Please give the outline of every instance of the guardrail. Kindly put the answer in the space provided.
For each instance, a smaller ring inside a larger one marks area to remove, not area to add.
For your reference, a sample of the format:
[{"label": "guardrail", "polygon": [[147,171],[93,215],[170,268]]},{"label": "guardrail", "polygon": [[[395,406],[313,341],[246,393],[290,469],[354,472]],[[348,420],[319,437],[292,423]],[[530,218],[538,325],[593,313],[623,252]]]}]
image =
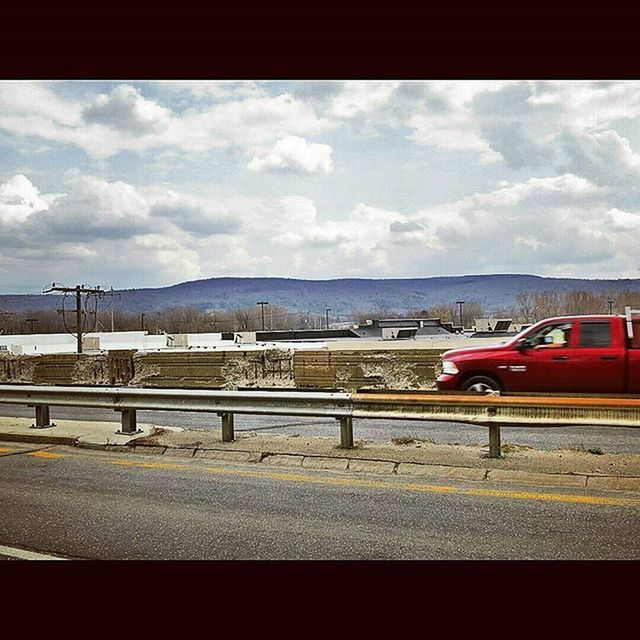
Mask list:
[{"label": "guardrail", "polygon": [[222,441],[232,441],[234,437],[234,413],[251,414],[331,417],[341,421],[342,446],[353,446],[351,394],[338,392],[332,393],[315,392],[311,393],[286,391],[238,391],[134,388],[122,387],[86,387],[23,385],[0,385],[0,403],[34,406],[36,413],[35,429],[53,426],[50,420],[50,406],[71,406],[97,408],[109,408],[121,413],[121,430],[116,433],[129,434],[138,434],[136,410],[209,412],[218,414],[222,419]]},{"label": "guardrail", "polygon": [[35,407],[35,428],[51,428],[50,406],[72,406],[96,408],[109,408],[121,413],[121,429],[116,433],[137,434],[136,410],[211,412],[222,418],[222,440],[228,442],[234,439],[234,414],[278,415],[332,417],[340,422],[341,447],[353,448],[353,418],[401,419],[460,422],[489,426],[489,457],[500,457],[500,425],[514,426],[536,424],[547,426],[575,424],[640,427],[640,398],[609,396],[553,396],[542,394],[496,394],[420,392],[346,392],[240,391],[140,388],[19,385],[0,385],[0,404],[17,404]]}]

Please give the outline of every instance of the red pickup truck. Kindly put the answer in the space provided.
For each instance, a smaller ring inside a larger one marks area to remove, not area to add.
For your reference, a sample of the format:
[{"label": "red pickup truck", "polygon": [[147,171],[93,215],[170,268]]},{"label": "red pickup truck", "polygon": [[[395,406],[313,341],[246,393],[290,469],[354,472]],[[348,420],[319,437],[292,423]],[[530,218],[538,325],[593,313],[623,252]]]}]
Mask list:
[{"label": "red pickup truck", "polygon": [[437,380],[438,390],[466,390],[484,392],[492,390],[530,392],[640,394],[640,312],[626,308],[624,316],[593,315],[550,318],[534,324],[507,342],[498,345],[453,349],[443,353],[442,373]]}]

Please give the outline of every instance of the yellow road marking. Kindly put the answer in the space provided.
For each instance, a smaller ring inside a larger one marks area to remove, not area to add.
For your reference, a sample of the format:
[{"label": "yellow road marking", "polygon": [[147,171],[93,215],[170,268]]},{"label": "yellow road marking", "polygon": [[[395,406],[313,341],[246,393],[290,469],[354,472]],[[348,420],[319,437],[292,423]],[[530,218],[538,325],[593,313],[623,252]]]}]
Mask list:
[{"label": "yellow road marking", "polygon": [[[290,482],[324,485],[378,489],[401,489],[414,492],[441,493],[520,500],[527,500],[617,506],[640,506],[640,499],[618,498],[584,495],[559,494],[538,492],[501,490],[474,488],[462,488],[444,485],[434,485],[409,482],[395,482],[368,480],[348,477],[341,478],[325,477],[317,477],[292,473],[242,470],[208,466],[204,468],[207,473],[276,480]],[[108,464],[131,467],[180,471],[187,470],[198,470],[197,467],[177,464],[140,462],[129,460],[111,460]]]},{"label": "yellow road marking", "polygon": [[53,453],[45,451],[34,451],[36,452],[31,452],[26,455],[34,457],[44,458],[49,459],[56,459],[65,457],[63,454]]}]

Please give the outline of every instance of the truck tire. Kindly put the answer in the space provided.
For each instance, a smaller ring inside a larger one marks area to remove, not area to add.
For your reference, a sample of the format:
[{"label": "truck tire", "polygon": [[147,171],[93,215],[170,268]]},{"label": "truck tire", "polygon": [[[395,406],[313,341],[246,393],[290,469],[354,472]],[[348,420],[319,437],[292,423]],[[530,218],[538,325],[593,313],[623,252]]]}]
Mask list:
[{"label": "truck tire", "polygon": [[466,391],[474,391],[482,393],[492,390],[500,390],[501,387],[497,381],[489,376],[477,375],[478,376],[473,376],[464,381],[461,386],[461,390]]}]

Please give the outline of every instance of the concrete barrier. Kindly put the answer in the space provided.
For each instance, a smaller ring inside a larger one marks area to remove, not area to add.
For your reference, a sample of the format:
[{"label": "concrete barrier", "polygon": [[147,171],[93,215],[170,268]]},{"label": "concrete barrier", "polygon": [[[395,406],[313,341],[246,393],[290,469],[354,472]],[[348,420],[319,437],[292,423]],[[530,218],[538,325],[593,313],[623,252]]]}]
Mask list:
[{"label": "concrete barrier", "polygon": [[169,388],[222,388],[231,389],[257,387],[302,388],[336,388],[352,391],[362,388],[397,389],[433,389],[442,351],[430,349],[414,349],[365,351],[349,350],[344,351],[268,349],[245,351],[206,351],[144,352],[127,349],[114,349],[106,352],[75,354],[25,355],[0,354],[0,383],[24,383],[66,385],[124,385]]}]

